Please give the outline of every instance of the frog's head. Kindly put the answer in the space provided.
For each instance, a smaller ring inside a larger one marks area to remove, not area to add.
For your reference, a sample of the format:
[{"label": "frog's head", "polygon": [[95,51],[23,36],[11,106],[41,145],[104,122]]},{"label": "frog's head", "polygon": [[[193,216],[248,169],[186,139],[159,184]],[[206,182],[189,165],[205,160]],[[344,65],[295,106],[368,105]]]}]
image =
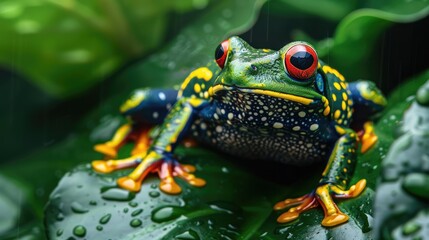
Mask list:
[{"label": "frog's head", "polygon": [[220,43],[215,52],[215,58],[217,63],[222,70],[216,79],[210,92],[214,98],[222,96],[228,91],[249,93],[261,95],[266,95],[272,98],[287,100],[290,104],[299,105],[306,105],[310,108],[315,109],[325,113],[329,112],[328,100],[324,96],[324,84],[323,77],[317,73],[318,63],[318,57],[314,48],[307,43],[303,42],[293,42],[286,45],[278,51],[263,49],[255,49],[238,37],[232,37]]}]

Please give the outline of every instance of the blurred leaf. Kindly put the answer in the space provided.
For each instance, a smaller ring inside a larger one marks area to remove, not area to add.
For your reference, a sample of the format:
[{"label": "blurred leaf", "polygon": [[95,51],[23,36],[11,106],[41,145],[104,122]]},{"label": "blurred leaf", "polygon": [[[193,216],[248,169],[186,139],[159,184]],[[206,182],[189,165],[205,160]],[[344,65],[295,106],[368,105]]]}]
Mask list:
[{"label": "blurred leaf", "polygon": [[[414,91],[413,97],[409,97],[408,101],[404,101],[406,108],[405,116],[390,115],[395,109],[390,110],[388,114],[389,118],[395,119],[399,122],[396,133],[396,139],[392,144],[386,157],[381,164],[382,169],[376,195],[374,209],[375,214],[374,235],[377,239],[429,239],[426,233],[427,228],[421,229],[429,219],[426,213],[429,209],[427,186],[429,179],[429,107],[419,104],[414,96],[417,91],[418,82],[426,81],[425,87],[429,88],[429,70],[400,88],[393,96],[397,96],[398,93]],[[424,94],[429,95],[429,91]]]},{"label": "blurred leaf", "polygon": [[345,16],[352,11],[358,6],[358,1],[354,0],[343,1],[329,0],[321,0],[317,1],[311,0],[302,0],[298,1],[290,0],[271,0],[272,7],[272,11],[277,14],[286,14],[290,16],[302,16],[311,15],[316,16],[330,20],[335,21],[339,21]]},{"label": "blurred leaf", "polygon": [[[329,58],[329,64],[334,66],[350,79],[371,79],[379,83],[381,82],[380,75],[380,57],[381,53],[375,48],[377,42],[385,31],[394,24],[413,22],[428,16],[429,10],[429,3],[420,1],[407,2],[406,1],[382,1],[383,4],[374,1],[367,5],[374,8],[360,9],[355,11],[348,15],[340,22],[332,39],[322,41],[318,46],[316,43],[320,58]],[[389,84],[389,79],[385,79],[384,85]]]},{"label": "blurred leaf", "polygon": [[190,0],[180,1],[154,1],[150,0],[138,1],[96,0],[89,1],[75,0],[58,1],[54,0],[3,0],[0,4],[0,33],[2,37],[0,41],[0,63],[11,69],[17,70],[47,92],[58,97],[66,97],[77,94],[104,79],[126,63],[133,59],[162,44],[169,12],[174,11],[186,11],[196,7],[205,7],[207,1],[194,1]]}]

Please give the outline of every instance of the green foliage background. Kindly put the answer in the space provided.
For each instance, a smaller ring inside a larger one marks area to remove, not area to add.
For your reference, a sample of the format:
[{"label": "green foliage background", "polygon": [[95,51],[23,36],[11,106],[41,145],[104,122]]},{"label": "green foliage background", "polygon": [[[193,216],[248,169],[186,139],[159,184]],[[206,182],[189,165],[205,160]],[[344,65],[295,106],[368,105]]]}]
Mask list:
[{"label": "green foliage background", "polygon": [[[2,0],[0,4],[0,62],[2,69],[0,76],[0,123],[2,130],[0,169],[0,239],[35,239],[56,238],[59,230],[64,232],[57,238],[68,239],[78,221],[86,226],[86,236],[108,236],[112,238],[131,239],[144,236],[174,238],[204,236],[218,237],[222,234],[231,238],[260,239],[325,239],[352,236],[356,239],[371,238],[372,201],[381,161],[395,137],[394,132],[402,113],[407,106],[404,102],[428,77],[429,65],[425,57],[429,51],[424,41],[427,31],[429,4],[425,1],[385,0],[380,1],[288,0],[209,1],[203,0],[170,1],[134,0],[121,1],[113,0]],[[150,186],[158,183],[156,178],[149,179],[142,192],[133,197],[143,210],[141,227],[133,228],[129,226],[131,209],[128,202],[107,201],[99,192],[100,187],[112,187],[111,176],[91,175],[85,164],[102,156],[92,151],[92,144],[106,140],[123,119],[117,114],[117,108],[133,89],[145,86],[159,87],[177,85],[191,70],[212,60],[214,50],[218,43],[231,35],[240,35],[255,47],[278,49],[291,40],[306,40],[315,45],[321,59],[338,69],[348,80],[367,79],[374,81],[389,96],[396,90],[376,128],[381,140],[375,149],[360,158],[354,181],[364,177],[370,180],[368,190],[359,198],[341,203],[340,207],[353,217],[349,223],[334,229],[320,228],[321,210],[314,210],[305,214],[300,221],[284,226],[277,224],[271,206],[281,199],[306,193],[314,187],[323,166],[315,166],[311,169],[297,169],[266,162],[260,173],[258,164],[248,166],[207,149],[179,149],[183,161],[198,164],[198,174],[208,180],[209,185],[202,189],[186,188],[184,195],[173,197],[160,193],[158,197],[150,197],[150,192],[159,192]],[[154,210],[163,206],[172,206],[176,215],[162,222],[153,221]],[[61,210],[58,206],[72,203],[84,193],[90,194],[87,201],[80,203],[84,213]],[[102,231],[96,230],[100,217],[110,213],[114,215]],[[49,194],[56,192],[68,198],[57,198],[53,195],[48,205]],[[97,207],[88,204],[95,198],[98,202]],[[82,192],[77,191],[77,186],[84,186]],[[399,86],[410,79],[405,88]],[[128,207],[130,212],[118,211]],[[73,174],[65,174],[73,169]]]}]

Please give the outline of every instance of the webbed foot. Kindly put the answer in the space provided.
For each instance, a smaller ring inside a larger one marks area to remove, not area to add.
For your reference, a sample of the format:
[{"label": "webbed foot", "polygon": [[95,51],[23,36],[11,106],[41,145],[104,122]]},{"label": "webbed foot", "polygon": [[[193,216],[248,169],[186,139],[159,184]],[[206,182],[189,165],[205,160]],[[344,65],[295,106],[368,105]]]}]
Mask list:
[{"label": "webbed foot", "polygon": [[159,187],[163,192],[170,194],[178,194],[181,192],[181,188],[175,181],[174,177],[178,177],[184,180],[193,186],[200,187],[204,186],[206,184],[205,180],[198,178],[192,174],[195,170],[195,166],[189,165],[181,164],[176,160],[169,156],[163,156],[151,150],[147,155],[136,155],[129,158],[119,160],[97,161],[93,161],[92,165],[95,170],[99,172],[106,173],[125,168],[136,167],[133,172],[128,175],[129,176],[122,177],[117,180],[117,184],[122,188],[130,191],[137,192],[141,189],[142,182],[149,173],[156,172],[161,180]]},{"label": "webbed foot", "polygon": [[277,203],[274,207],[275,210],[290,209],[288,211],[280,215],[276,220],[280,223],[285,223],[290,222],[298,218],[301,213],[310,209],[317,207],[321,205],[324,210],[325,216],[321,224],[326,227],[330,227],[338,225],[348,221],[349,217],[341,211],[333,200],[337,198],[353,198],[359,195],[365,188],[366,184],[366,180],[362,179],[352,186],[347,190],[343,190],[334,184],[325,184],[318,187],[313,192],[298,198],[285,200]]}]

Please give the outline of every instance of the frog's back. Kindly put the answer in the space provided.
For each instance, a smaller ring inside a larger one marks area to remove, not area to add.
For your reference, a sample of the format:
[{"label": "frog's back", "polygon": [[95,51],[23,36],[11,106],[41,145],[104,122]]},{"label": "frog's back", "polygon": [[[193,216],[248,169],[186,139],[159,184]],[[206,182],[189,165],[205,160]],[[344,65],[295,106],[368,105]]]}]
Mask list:
[{"label": "frog's back", "polygon": [[335,69],[327,65],[320,61],[319,64],[319,70],[324,76],[326,80],[326,96],[329,100],[330,108],[330,118],[338,125],[346,127],[350,125],[352,118],[353,110],[353,105],[352,94],[348,88],[348,84],[345,79],[344,76]]},{"label": "frog's back", "polygon": [[179,90],[178,94],[178,98],[185,97],[195,97],[203,99],[210,99],[209,92],[210,87],[213,85],[214,80],[220,71],[220,69],[214,61],[213,62],[209,62],[206,66],[198,68],[192,71],[185,79],[182,83]]}]

